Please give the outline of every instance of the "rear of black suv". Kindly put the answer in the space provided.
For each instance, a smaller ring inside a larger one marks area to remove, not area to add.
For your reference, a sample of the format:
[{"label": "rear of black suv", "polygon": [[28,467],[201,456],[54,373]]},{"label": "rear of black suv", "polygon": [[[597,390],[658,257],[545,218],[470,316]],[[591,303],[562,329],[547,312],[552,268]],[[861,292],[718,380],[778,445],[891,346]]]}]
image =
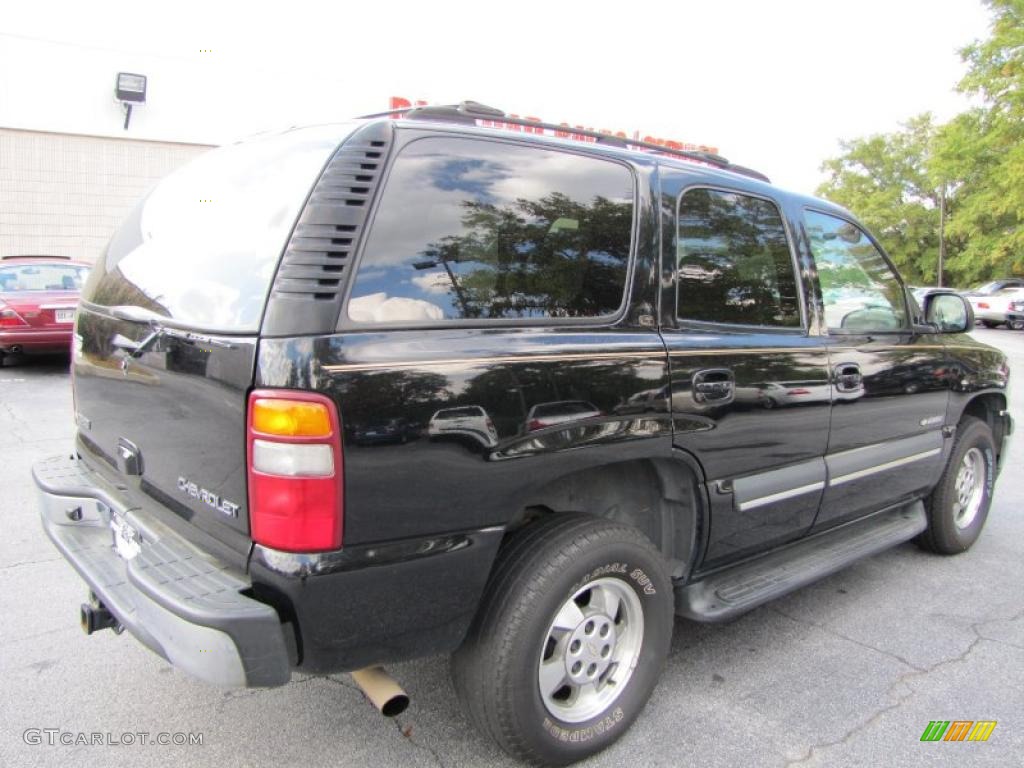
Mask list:
[{"label": "rear of black suv", "polygon": [[[89,585],[91,601],[82,607],[83,628],[123,627],[177,666],[210,682],[231,685],[278,685],[287,681],[298,652],[294,636],[276,609],[256,597],[247,573],[254,526],[247,487],[252,478],[247,457],[247,416],[266,297],[282,251],[313,183],[351,125],[284,132],[214,151],[170,176],[141,201],[110,243],[84,291],[76,325],[72,370],[78,432],[74,455],[44,461],[33,470],[43,495],[45,531]],[[333,485],[324,504],[340,504],[340,487],[321,466],[313,483]]]},{"label": "rear of black suv", "polygon": [[571,141],[483,128],[461,109],[285,131],[212,152],[158,184],[115,235],[83,292],[72,365],[78,433],[74,452],[36,465],[45,530],[89,586],[82,627],[125,629],[180,668],[215,684],[249,686],[283,685],[294,669],[323,674],[453,651],[452,679],[471,719],[510,753],[533,761],[564,765],[614,743],[644,708],[668,653],[675,611],[710,621],[732,616],[880,549],[928,533],[927,547],[947,553],[968,549],[983,528],[1008,419],[1005,357],[963,335],[971,320],[966,304],[954,295],[926,301],[924,318],[910,317],[902,283],[874,244],[840,208],[784,194],[717,156],[698,156],[699,164],[632,150],[598,133]]},{"label": "rear of black suv", "polygon": [[[410,403],[368,404],[357,391],[362,384],[329,373],[341,350],[337,327],[347,268],[361,235],[396,130],[390,121],[299,128],[214,150],[157,184],[114,236],[84,290],[76,325],[72,369],[77,436],[73,454],[54,457],[34,467],[46,533],[89,586],[80,616],[84,630],[125,629],[174,665],[213,684],[270,687],[288,682],[292,668],[317,673],[352,669],[457,649],[475,613],[504,530],[485,509],[467,517],[457,503],[429,517],[380,495],[393,479],[367,465],[363,450],[426,442],[428,414],[403,429],[404,440],[364,441],[374,422],[406,416]],[[633,223],[625,221],[625,258]],[[346,452],[354,461],[346,482]]]}]

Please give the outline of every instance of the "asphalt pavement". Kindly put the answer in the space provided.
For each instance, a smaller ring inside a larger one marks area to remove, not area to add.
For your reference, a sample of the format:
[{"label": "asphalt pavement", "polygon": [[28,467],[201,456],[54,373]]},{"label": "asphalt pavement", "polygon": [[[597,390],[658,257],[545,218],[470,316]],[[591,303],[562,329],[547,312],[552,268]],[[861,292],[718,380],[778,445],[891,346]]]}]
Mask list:
[{"label": "asphalt pavement", "polygon": [[[1010,391],[1018,427],[982,538],[968,553],[950,558],[930,555],[907,543],[724,625],[704,625],[678,619],[666,671],[642,717],[616,745],[583,766],[845,766],[1022,765],[1024,749],[1024,436],[1024,332],[977,330],[975,336],[1008,352],[1017,381]],[[78,628],[78,607],[84,598],[84,584],[54,550],[40,528],[29,468],[37,459],[70,449],[73,429],[67,359],[36,359],[0,369],[0,514],[5,533],[0,540],[0,765],[195,766],[508,766],[517,765],[476,733],[455,700],[446,658],[437,657],[391,667],[413,700],[407,713],[387,721],[365,702],[347,676],[300,677],[279,689],[225,691],[191,680],[129,637],[106,632],[87,638]],[[920,742],[923,731],[932,720],[994,720],[998,723],[987,742]],[[155,744],[160,733],[170,742],[199,733],[202,744]]]}]

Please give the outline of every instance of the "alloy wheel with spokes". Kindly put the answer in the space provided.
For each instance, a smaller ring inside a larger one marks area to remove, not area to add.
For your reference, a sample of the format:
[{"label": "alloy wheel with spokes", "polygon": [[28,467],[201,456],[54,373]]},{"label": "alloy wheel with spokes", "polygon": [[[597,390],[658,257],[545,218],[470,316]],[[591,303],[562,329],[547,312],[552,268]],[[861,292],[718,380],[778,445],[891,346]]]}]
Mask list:
[{"label": "alloy wheel with spokes", "polygon": [[538,671],[539,688],[547,711],[564,722],[583,722],[606,710],[625,688],[636,664],[643,643],[643,610],[634,590],[618,578],[599,578],[578,589],[560,608],[547,631]]},{"label": "alloy wheel with spokes", "polygon": [[970,526],[976,518],[981,508],[984,497],[986,484],[986,468],[984,458],[980,450],[976,447],[972,447],[964,456],[958,470],[954,486],[956,493],[956,499],[953,512],[955,525],[961,530]]},{"label": "alloy wheel with spokes", "polygon": [[452,658],[453,682],[471,720],[512,755],[536,763],[563,765],[599,752],[624,734],[649,699],[667,657],[674,621],[673,585],[668,564],[649,538],[635,527],[586,514],[566,513],[542,518],[511,534],[500,550],[477,615],[462,646]]},{"label": "alloy wheel with spokes", "polygon": [[966,415],[957,426],[955,439],[942,475],[926,502],[927,527],[917,539],[919,545],[931,551],[943,554],[956,554],[968,550],[979,537],[987,519],[995,477],[997,452],[992,430],[986,421]]}]

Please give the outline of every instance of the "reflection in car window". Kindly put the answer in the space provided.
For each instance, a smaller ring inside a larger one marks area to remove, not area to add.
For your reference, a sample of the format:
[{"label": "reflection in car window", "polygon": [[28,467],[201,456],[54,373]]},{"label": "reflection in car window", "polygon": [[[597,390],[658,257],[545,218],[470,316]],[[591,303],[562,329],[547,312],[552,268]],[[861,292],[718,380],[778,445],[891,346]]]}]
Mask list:
[{"label": "reflection in car window", "polygon": [[269,134],[209,151],[165,178],[135,209],[112,239],[104,258],[97,263],[83,298],[101,306],[134,305],[198,328],[244,331],[257,331],[279,259],[309,191],[326,162],[350,128],[343,124],[311,127]]},{"label": "reflection in car window", "polygon": [[766,326],[799,327],[800,318],[793,264],[783,221],[777,207],[769,201],[741,194],[705,189],[694,189],[683,193],[679,203],[677,255],[677,313],[680,318],[699,321]]},{"label": "reflection in car window", "polygon": [[806,228],[815,260],[824,303],[826,324],[831,330],[866,331],[890,331],[902,329],[906,323],[905,301],[901,285],[881,253],[858,227],[842,219],[814,211],[805,211]]},{"label": "reflection in car window", "polygon": [[633,182],[631,173],[618,163],[556,151],[490,141],[455,138],[425,138],[410,143],[396,159],[373,225],[348,306],[349,317],[356,322],[377,322],[541,318],[586,318],[614,314],[622,303],[630,246],[633,212]]},{"label": "reflection in car window", "polygon": [[66,264],[38,263],[30,263],[0,268],[0,292],[58,291],[62,290],[77,291],[81,289],[82,284],[88,273],[88,267]]}]

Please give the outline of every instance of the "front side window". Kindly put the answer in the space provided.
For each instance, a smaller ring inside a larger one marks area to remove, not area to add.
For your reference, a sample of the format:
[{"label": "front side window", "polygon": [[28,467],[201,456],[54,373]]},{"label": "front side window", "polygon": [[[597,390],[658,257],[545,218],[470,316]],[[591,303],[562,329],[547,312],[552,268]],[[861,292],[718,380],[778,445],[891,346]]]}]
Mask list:
[{"label": "front side window", "polygon": [[882,254],[863,231],[853,224],[837,217],[814,211],[805,211],[805,224],[820,283],[827,327],[831,330],[854,332],[875,332],[898,331],[906,326],[906,306],[902,286]]},{"label": "front side window", "polygon": [[682,320],[761,326],[797,327],[801,324],[794,267],[783,220],[775,204],[767,200],[738,193],[699,188],[685,191],[679,199],[677,253],[677,316]]},{"label": "front side window", "polygon": [[616,313],[623,301],[631,242],[634,184],[631,172],[619,163],[557,151],[475,139],[433,137],[412,141],[396,159],[374,220],[347,307],[350,320],[362,323],[382,323],[602,317]]}]

